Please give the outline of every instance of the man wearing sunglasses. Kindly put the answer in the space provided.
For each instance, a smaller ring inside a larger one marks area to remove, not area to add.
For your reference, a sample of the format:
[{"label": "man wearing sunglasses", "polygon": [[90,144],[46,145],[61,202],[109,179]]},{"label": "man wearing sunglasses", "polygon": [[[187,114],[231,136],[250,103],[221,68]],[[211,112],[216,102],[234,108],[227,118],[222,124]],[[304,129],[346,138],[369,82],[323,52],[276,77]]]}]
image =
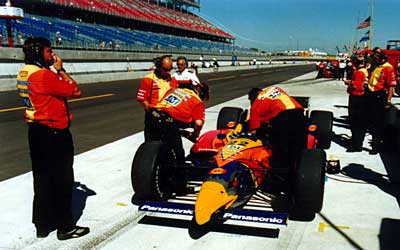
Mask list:
[{"label": "man wearing sunglasses", "polygon": [[172,60],[170,55],[163,55],[165,56],[158,57],[154,59],[155,70],[149,74],[145,76],[141,82],[137,95],[136,100],[144,107],[145,111],[145,121],[144,136],[146,141],[161,140],[161,135],[159,129],[158,120],[152,115],[150,111],[154,106],[158,104],[169,90],[176,88],[176,83],[172,79],[170,73],[173,67],[172,64]]}]

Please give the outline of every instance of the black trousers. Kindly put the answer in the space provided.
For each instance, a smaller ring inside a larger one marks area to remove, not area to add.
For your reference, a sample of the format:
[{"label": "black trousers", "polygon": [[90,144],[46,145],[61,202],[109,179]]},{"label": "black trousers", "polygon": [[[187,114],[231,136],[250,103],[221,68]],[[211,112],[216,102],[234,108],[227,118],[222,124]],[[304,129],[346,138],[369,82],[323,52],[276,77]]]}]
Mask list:
[{"label": "black trousers", "polygon": [[272,151],[271,164],[272,168],[292,168],[299,159],[302,150],[306,147],[307,139],[306,127],[307,125],[307,120],[303,113],[303,110],[299,109],[284,110],[276,117],[271,120],[271,126],[270,139]]},{"label": "black trousers", "polygon": [[368,124],[367,118],[369,115],[367,110],[368,106],[368,101],[365,95],[360,96],[354,95],[349,95],[348,112],[349,118],[349,122],[351,133],[352,133],[351,146],[355,148],[362,148],[362,146],[367,128]]},{"label": "black trousers", "polygon": [[29,124],[29,130],[28,134],[34,186],[33,213],[33,217],[32,221],[38,229],[54,229],[65,230],[74,225],[73,221],[71,205],[72,201],[72,190],[74,181],[73,166],[74,149],[72,137],[69,129],[52,129],[46,126],[35,123]]},{"label": "black trousers", "polygon": [[386,111],[385,107],[387,103],[387,93],[384,91],[380,91],[372,92],[368,91],[366,94],[368,105],[368,118],[369,130],[372,136],[372,148],[379,151],[382,149],[383,145],[384,133],[385,119],[385,115]]},{"label": "black trousers", "polygon": [[151,113],[155,111],[150,111],[145,113],[145,130],[144,128],[145,141],[158,141],[160,140],[166,145],[174,151],[175,156],[178,161],[184,161],[185,155],[181,135],[179,129],[180,128],[188,127],[187,124],[182,123],[173,119],[167,114],[162,112],[156,111],[156,115],[160,117],[157,117]]},{"label": "black trousers", "polygon": [[145,123],[144,129],[144,133],[145,141],[156,141],[161,140],[160,121],[160,120],[153,116],[150,111],[146,111],[145,114],[145,118],[144,125]]}]

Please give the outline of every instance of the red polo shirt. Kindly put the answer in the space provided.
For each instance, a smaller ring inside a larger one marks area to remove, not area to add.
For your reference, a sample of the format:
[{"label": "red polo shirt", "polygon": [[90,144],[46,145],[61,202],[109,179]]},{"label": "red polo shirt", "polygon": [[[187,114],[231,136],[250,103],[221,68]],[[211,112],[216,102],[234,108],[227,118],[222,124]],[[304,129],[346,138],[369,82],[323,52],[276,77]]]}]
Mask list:
[{"label": "red polo shirt", "polygon": [[270,123],[270,120],[278,115],[281,111],[291,109],[303,109],[303,107],[293,98],[288,95],[284,90],[276,86],[272,86],[267,88],[260,92],[252,106],[250,110],[249,129],[253,130],[259,128],[262,123]]},{"label": "red polo shirt", "polygon": [[157,77],[154,72],[152,72],[144,77],[141,82],[137,95],[136,100],[139,102],[148,101],[151,107],[159,103],[165,95],[171,88],[175,89],[177,84],[175,80],[171,81],[172,82]]},{"label": "red polo shirt", "polygon": [[353,73],[351,82],[348,87],[347,90],[348,93],[352,95],[355,95],[360,96],[364,94],[365,87],[368,85],[368,73],[367,69],[363,68],[357,70]]},{"label": "red polo shirt", "polygon": [[184,123],[190,123],[196,120],[202,120],[204,123],[205,115],[205,107],[202,101],[194,91],[189,89],[183,88],[179,88],[172,91],[170,91],[156,107],[158,109],[167,113],[175,119]]},{"label": "red polo shirt", "polygon": [[376,67],[369,77],[369,84],[368,86],[369,90],[373,92],[378,91],[386,91],[390,88],[388,87],[396,86],[396,78],[393,67],[390,63],[386,62],[385,63]]},{"label": "red polo shirt", "polygon": [[17,87],[19,94],[23,100],[26,108],[25,113],[25,119],[27,123],[33,122],[37,122],[52,128],[63,129],[68,128],[68,120],[72,121],[72,115],[65,98],[71,97],[77,85],[74,81],[66,80],[54,72],[49,69],[43,68],[33,65],[25,65],[18,74],[17,79]]}]

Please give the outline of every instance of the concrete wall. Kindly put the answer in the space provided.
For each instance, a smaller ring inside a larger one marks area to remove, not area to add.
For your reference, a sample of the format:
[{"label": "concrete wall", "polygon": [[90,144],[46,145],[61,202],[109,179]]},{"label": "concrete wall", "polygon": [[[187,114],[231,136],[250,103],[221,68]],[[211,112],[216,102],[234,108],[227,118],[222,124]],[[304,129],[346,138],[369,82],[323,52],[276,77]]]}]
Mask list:
[{"label": "concrete wall", "polygon": [[[141,78],[148,73],[150,68],[153,66],[152,59],[165,54],[170,54],[175,58],[179,56],[186,56],[190,63],[194,63],[200,67],[202,63],[199,54],[186,54],[168,53],[171,51],[165,51],[129,52],[108,50],[104,51],[63,50],[56,49],[56,53],[64,60],[64,67],[73,77],[79,84],[98,82],[106,82],[120,80],[127,80]],[[211,63],[214,57],[219,61],[220,68],[199,68],[199,73],[214,71],[239,70],[260,67],[272,67],[282,65],[296,65],[299,63],[309,63],[308,60],[320,60],[316,58],[282,57],[272,57],[248,55],[238,55],[237,59],[240,66],[231,67],[231,55],[210,54],[208,55],[203,55],[203,60]],[[15,78],[19,71],[23,66],[23,53],[21,48],[12,48],[0,47],[0,91],[15,90]],[[255,58],[257,59],[257,65],[253,66],[249,66],[249,62]]]},{"label": "concrete wall", "polygon": [[[107,82],[121,80],[128,80],[142,78],[150,72],[150,68],[153,64],[149,62],[110,62],[108,63],[65,63],[64,67],[79,84],[102,82]],[[257,65],[248,65],[248,62],[242,62],[241,66],[230,66],[230,62],[221,62],[219,68],[199,68],[198,73],[219,72],[237,70],[241,70],[272,67],[278,67],[292,65],[305,64],[305,62],[273,62],[270,64],[266,61],[262,62],[258,62]],[[16,76],[24,64],[22,63],[0,63],[0,91],[15,90],[16,80]]]}]

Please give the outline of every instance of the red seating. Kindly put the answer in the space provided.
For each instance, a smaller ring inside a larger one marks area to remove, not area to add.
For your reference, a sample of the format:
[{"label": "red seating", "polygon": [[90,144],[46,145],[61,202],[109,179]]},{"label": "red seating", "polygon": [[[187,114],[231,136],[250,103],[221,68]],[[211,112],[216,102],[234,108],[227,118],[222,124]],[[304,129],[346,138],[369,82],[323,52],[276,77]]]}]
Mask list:
[{"label": "red seating", "polygon": [[116,0],[118,1],[103,0],[51,0],[54,2],[65,6],[81,8],[91,11],[105,13],[111,15],[116,15],[143,21],[190,30],[194,30],[198,32],[206,33],[214,35],[221,36],[228,38],[233,38],[233,36],[226,32],[219,29],[200,17],[193,14],[187,14],[172,10],[167,8],[154,5],[141,0]]}]

